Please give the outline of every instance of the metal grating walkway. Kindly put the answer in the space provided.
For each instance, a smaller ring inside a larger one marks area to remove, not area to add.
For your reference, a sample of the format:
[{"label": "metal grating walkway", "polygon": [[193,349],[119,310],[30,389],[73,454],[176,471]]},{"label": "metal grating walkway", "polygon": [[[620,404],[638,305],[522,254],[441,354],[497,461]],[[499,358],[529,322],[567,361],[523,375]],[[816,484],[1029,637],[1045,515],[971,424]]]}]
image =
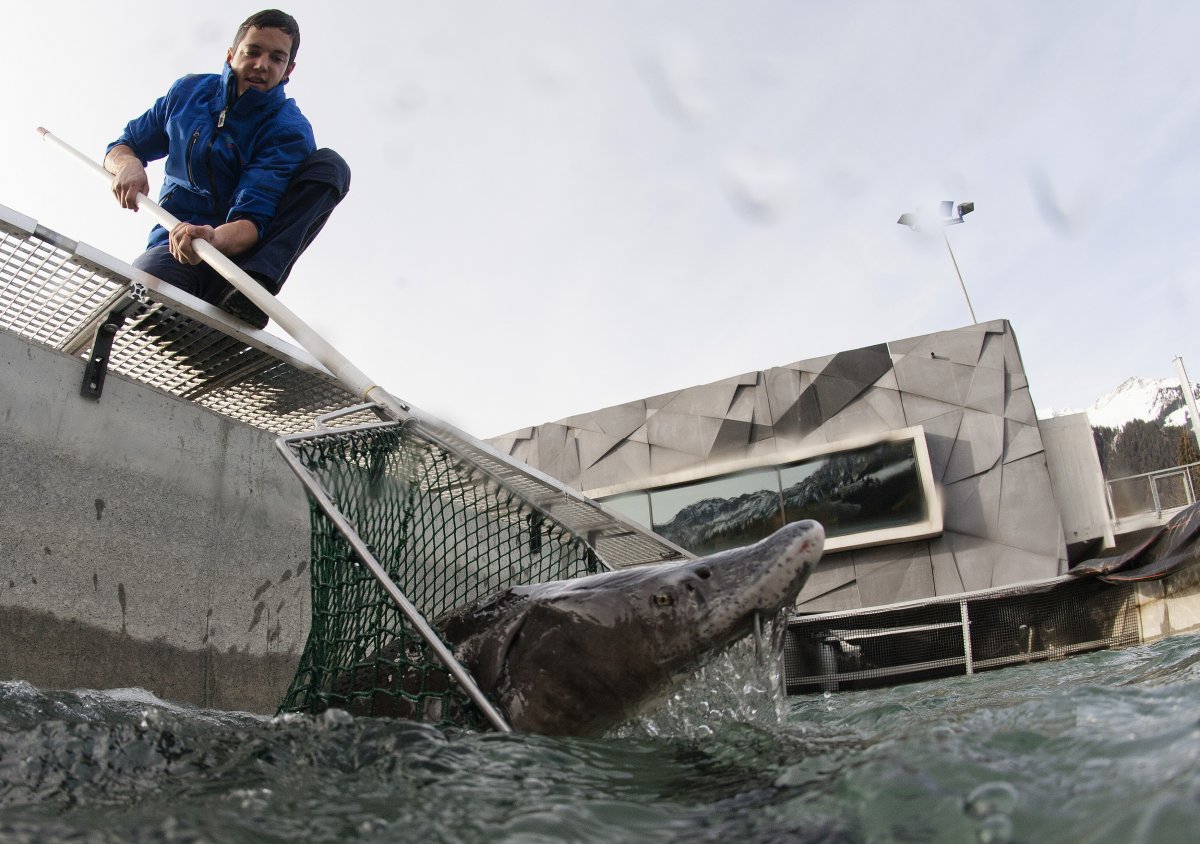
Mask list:
[{"label": "metal grating walkway", "polygon": [[[320,417],[345,411],[339,426],[379,421],[369,405],[342,387],[328,369],[307,352],[234,319],[218,309],[85,244],[70,240],[5,207],[0,205],[0,329],[79,358],[81,379],[98,330],[115,308],[123,308],[127,318],[114,337],[107,369],[253,426],[283,436],[325,427]],[[617,567],[691,557],[687,552],[638,525],[631,524],[578,492],[458,430],[413,409],[414,422],[459,455],[588,541],[606,564]]]},{"label": "metal grating walkway", "polygon": [[318,416],[357,404],[360,400],[342,388],[320,363],[303,351],[227,316],[214,307],[83,244],[69,240],[0,205],[0,328],[86,361],[97,329],[115,306],[133,300],[129,318],[114,339],[108,370],[199,404],[224,415],[280,435],[310,430]]}]

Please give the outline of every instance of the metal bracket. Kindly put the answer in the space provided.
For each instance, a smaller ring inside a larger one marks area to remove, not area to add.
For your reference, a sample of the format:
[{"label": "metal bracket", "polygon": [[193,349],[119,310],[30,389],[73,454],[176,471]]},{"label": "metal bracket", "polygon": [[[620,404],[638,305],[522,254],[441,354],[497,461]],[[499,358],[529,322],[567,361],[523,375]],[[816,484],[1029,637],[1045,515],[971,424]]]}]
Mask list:
[{"label": "metal bracket", "polygon": [[102,393],[112,348],[116,334],[124,324],[129,315],[140,303],[135,297],[125,294],[108,314],[105,319],[97,328],[94,336],[91,353],[85,368],[80,393],[85,398],[98,401]]}]

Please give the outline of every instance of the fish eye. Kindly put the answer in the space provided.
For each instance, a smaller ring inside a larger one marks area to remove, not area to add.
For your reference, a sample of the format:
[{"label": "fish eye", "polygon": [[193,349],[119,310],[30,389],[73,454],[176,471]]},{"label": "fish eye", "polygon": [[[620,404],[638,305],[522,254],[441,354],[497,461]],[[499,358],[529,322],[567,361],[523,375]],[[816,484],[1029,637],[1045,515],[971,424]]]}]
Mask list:
[{"label": "fish eye", "polygon": [[666,607],[673,604],[673,599],[671,595],[667,593],[657,593],[653,599],[655,605],[661,607]]}]

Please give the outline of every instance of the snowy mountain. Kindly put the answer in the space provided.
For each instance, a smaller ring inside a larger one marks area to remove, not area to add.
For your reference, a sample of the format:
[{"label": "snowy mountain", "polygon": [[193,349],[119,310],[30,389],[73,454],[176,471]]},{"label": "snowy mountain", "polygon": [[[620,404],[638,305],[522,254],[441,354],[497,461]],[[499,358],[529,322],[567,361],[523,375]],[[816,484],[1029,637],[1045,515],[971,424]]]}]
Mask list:
[{"label": "snowy mountain", "polygon": [[[1158,378],[1132,377],[1127,379],[1109,393],[1096,400],[1086,411],[1092,427],[1110,427],[1119,429],[1126,423],[1135,419],[1150,421],[1160,420],[1167,425],[1184,426],[1188,424],[1186,408],[1178,378]],[[1056,416],[1080,412],[1079,410],[1051,410],[1038,412],[1040,417]],[[1193,385],[1193,394],[1200,400],[1200,384]]]},{"label": "snowy mountain", "polygon": [[[1132,377],[1098,400],[1086,410],[1092,425],[1119,428],[1132,419],[1139,419],[1150,421],[1161,420],[1164,424],[1182,426],[1188,424],[1183,395],[1178,379],[1168,378],[1155,379]],[[1193,386],[1195,396],[1198,388]]]}]

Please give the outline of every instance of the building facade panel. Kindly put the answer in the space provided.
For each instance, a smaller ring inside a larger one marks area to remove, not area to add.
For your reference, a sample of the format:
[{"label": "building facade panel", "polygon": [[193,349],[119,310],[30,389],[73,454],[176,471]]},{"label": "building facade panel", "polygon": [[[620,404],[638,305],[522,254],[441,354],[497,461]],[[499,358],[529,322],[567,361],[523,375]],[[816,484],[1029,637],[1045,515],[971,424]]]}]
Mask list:
[{"label": "building facade panel", "polygon": [[[667,515],[652,511],[689,495],[682,487],[747,472],[793,478],[823,452],[851,453],[902,430],[915,429],[937,490],[930,504],[940,509],[932,529],[914,540],[894,531],[876,531],[856,546],[854,533],[839,538],[798,600],[800,611],[852,609],[1056,576],[1066,569],[1066,549],[1036,419],[1016,341],[1008,321],[997,321],[890,342],[748,373],[576,417],[588,427],[562,420],[494,438],[492,444],[602,501],[617,493],[665,529]],[[728,519],[735,508],[762,528],[770,482],[752,496],[725,500],[725,512],[708,500],[688,504],[711,519]],[[839,512],[863,505],[854,484],[885,487],[896,469],[862,475],[862,479],[841,481]],[[780,481],[780,501],[799,490]],[[821,486],[820,469],[807,485]],[[796,506],[783,508],[792,519]],[[734,488],[732,481],[712,487]]]}]

